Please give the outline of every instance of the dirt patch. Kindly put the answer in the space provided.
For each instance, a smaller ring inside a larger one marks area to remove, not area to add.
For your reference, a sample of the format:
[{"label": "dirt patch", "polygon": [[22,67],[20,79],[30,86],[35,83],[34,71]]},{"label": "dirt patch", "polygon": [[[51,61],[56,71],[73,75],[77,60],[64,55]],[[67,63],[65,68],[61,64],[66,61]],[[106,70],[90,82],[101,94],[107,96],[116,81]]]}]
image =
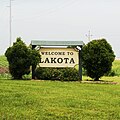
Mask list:
[{"label": "dirt patch", "polygon": [[93,83],[98,84],[120,84],[118,82],[114,82],[106,81],[80,81],[83,83],[88,83],[95,84]]},{"label": "dirt patch", "polygon": [[9,73],[9,69],[4,67],[0,67],[0,74]]}]

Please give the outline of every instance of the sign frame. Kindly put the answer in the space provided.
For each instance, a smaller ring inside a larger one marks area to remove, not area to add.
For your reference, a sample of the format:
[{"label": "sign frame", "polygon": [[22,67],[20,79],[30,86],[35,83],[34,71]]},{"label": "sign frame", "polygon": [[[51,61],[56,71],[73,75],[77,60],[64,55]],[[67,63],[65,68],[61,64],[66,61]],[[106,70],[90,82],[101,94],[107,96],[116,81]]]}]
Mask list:
[{"label": "sign frame", "polygon": [[[79,49],[78,48],[79,51],[79,56],[78,54],[79,58],[78,56],[79,61],[78,59],[79,63],[79,77],[81,82],[82,80],[82,58],[81,60],[82,52],[82,48],[84,44],[83,41],[57,41],[43,40],[33,40],[31,41],[32,49],[34,49],[38,46],[41,46],[46,47],[46,46],[51,48],[52,46],[56,46],[58,49],[60,47],[61,49],[61,46],[78,47]],[[37,67],[33,66],[32,67],[32,79],[35,79],[35,68]]]}]

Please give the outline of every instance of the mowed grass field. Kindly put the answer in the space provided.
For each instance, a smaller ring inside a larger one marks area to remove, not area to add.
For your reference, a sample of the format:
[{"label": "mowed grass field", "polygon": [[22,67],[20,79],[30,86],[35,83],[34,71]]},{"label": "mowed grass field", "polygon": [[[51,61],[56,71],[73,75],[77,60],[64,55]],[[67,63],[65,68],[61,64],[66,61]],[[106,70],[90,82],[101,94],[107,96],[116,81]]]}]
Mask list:
[{"label": "mowed grass field", "polygon": [[[119,83],[117,84],[103,84],[89,83],[71,82],[49,81],[26,80],[13,80],[7,79],[2,75],[0,78],[0,120],[120,120],[120,76],[119,78],[120,61],[115,61],[113,64],[113,69],[118,71],[118,76],[112,77],[102,77],[101,80],[106,81],[110,81]],[[0,65],[3,67],[8,67],[8,64],[3,55],[1,60],[0,58]],[[82,80],[90,80],[90,78],[84,76]]]},{"label": "mowed grass field", "polygon": [[30,80],[32,81],[11,80],[0,80],[0,120],[120,120],[120,86],[119,84],[115,85],[107,84],[85,84],[78,82],[70,82],[48,81],[38,81]]}]

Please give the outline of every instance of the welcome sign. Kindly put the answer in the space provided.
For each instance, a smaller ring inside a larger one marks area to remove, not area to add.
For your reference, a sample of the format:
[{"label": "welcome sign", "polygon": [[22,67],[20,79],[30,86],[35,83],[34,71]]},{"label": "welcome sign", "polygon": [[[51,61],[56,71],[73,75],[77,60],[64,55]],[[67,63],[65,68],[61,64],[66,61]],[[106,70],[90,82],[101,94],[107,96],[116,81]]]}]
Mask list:
[{"label": "welcome sign", "polygon": [[40,67],[75,67],[78,63],[78,55],[79,53],[77,49],[71,48],[41,48],[40,51],[41,58],[40,59]]}]

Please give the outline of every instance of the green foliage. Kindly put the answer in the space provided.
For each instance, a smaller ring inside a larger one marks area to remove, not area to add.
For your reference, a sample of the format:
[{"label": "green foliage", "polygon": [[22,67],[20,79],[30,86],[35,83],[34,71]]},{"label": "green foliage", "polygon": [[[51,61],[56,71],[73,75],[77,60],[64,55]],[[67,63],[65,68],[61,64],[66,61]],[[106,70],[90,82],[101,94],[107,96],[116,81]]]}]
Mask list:
[{"label": "green foliage", "polygon": [[104,76],[112,76],[110,77],[116,76],[116,72],[113,70],[108,71],[105,75],[104,73]]},{"label": "green foliage", "polygon": [[40,59],[40,55],[38,51],[34,49],[32,50],[30,49],[31,52],[30,57],[31,65],[37,66],[38,62],[39,64]]},{"label": "green foliage", "polygon": [[75,81],[79,80],[79,78],[78,71],[74,68],[43,68],[39,67],[38,69],[37,67],[35,74],[37,78],[37,79],[48,80],[53,80],[68,81]]},{"label": "green foliage", "polygon": [[79,76],[78,71],[74,68],[66,68],[62,69],[62,73],[61,77],[62,75],[62,80],[65,81],[78,81],[80,79]]},{"label": "green foliage", "polygon": [[5,56],[6,56],[9,63],[9,70],[11,74],[14,79],[22,79],[22,76],[26,74],[29,74],[30,72],[30,66],[33,65],[37,65],[38,61],[39,62],[38,58],[40,57],[39,53],[36,53],[38,52],[34,50],[34,51],[27,47],[23,41],[22,42],[21,38],[17,38],[16,42],[12,45],[14,46],[8,48],[5,54]]},{"label": "green foliage", "polygon": [[83,47],[83,51],[82,58],[83,63],[82,63],[84,68],[86,71],[87,75],[95,80],[99,80],[99,78],[103,76],[106,73],[111,70],[112,64],[113,60],[114,62],[115,57],[114,53],[110,44],[104,39],[99,39],[101,40],[94,40],[90,42],[86,45]]}]

